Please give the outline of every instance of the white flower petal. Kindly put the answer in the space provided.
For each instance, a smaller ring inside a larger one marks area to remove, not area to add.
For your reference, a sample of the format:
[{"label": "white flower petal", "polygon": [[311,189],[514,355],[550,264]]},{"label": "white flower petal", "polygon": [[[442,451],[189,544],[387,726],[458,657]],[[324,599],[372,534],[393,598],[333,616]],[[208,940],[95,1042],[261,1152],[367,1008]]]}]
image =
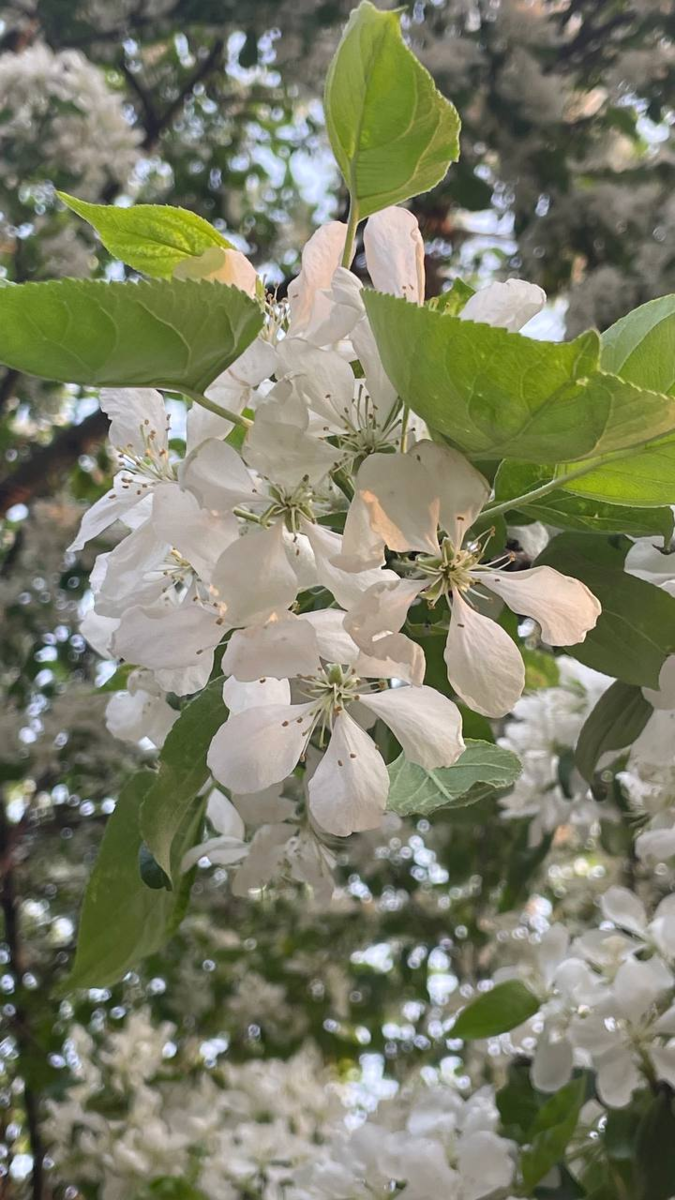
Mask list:
[{"label": "white flower petal", "polygon": [[451,766],[464,750],[461,715],[454,702],[429,686],[411,687],[395,687],[376,694],[361,695],[361,702],[387,724],[399,742],[407,759],[428,770]]},{"label": "white flower petal", "polygon": [[487,481],[468,461],[462,454],[450,447],[424,440],[415,445],[409,452],[423,464],[436,485],[440,501],[440,524],[447,533],[454,547],[459,548],[464,540],[464,536],[476,519],[490,495],[490,487]]},{"label": "white flower petal", "polygon": [[475,572],[485,586],[500,596],[514,612],[534,618],[541,626],[543,640],[549,644],[571,646],[582,642],[589,631],[594,628],[602,610],[599,601],[582,582],[546,566],[538,566],[524,571],[506,572],[480,568]]},{"label": "white flower petal", "polygon": [[341,452],[331,445],[307,432],[308,416],[306,406],[300,398],[291,394],[285,397],[270,398],[258,406],[254,423],[248,432],[242,453],[246,463],[260,474],[277,484],[293,490],[304,480],[316,485],[329,473],[341,456]]},{"label": "white flower petal", "polygon": [[320,665],[320,652],[315,632],[310,622],[292,614],[285,614],[280,618],[272,618],[265,624],[233,632],[222,660],[222,670],[245,682],[268,677],[282,680],[316,672]]},{"label": "white flower petal", "polygon": [[494,717],[503,716],[510,712],[522,693],[525,682],[525,672],[522,658],[516,645],[506,632],[494,620],[479,614],[456,591],[453,595],[450,628],[444,654],[451,685],[471,708],[484,715]]},{"label": "white flower petal", "polygon": [[261,496],[250,474],[236,450],[225,442],[214,438],[210,438],[200,443],[184,460],[179,471],[180,486],[192,492],[202,507],[217,512],[228,512],[237,505],[259,505],[267,500],[265,496]]},{"label": "white flower petal", "polygon": [[389,786],[388,772],[381,756],[368,734],[344,711],[335,721],[329,746],[309,784],[309,799],[312,815],[322,829],[336,836],[347,836],[351,833],[379,827],[385,809]]},{"label": "white flower petal", "polygon": [[265,621],[273,614],[288,608],[295,599],[297,591],[297,577],[288,560],[285,549],[283,523],[278,523],[270,528],[248,533],[229,546],[220,557],[212,573],[212,585],[216,592],[216,598],[223,606],[229,626],[245,626]]},{"label": "white flower petal", "polygon": [[312,704],[297,705],[272,705],[247,709],[228,718],[212,740],[207,759],[209,768],[218,781],[232,791],[241,794],[260,791],[284,779],[292,773],[302,753],[311,723]]},{"label": "white flower petal", "polygon": [[179,716],[178,711],[170,706],[162,696],[152,695],[142,689],[132,694],[128,691],[121,691],[113,694],[107,704],[105,718],[107,728],[113,735],[121,740],[133,743],[137,742],[142,738],[148,738],[157,748],[161,748],[169,731]]},{"label": "white flower petal", "polygon": [[200,657],[212,662],[212,652],[226,631],[226,627],[218,624],[215,614],[188,598],[178,607],[131,608],[126,610],[112,639],[114,654],[128,661],[155,671],[163,669],[174,670],[186,667],[201,666]]},{"label": "white flower petal", "polygon": [[340,565],[343,560],[344,544],[343,536],[321,525],[302,519],[301,527],[309,542],[314,555],[317,580],[331,592],[340,606],[347,609],[357,602],[362,594],[375,583],[396,580],[396,574],[388,569],[382,569],[378,566],[355,571],[344,569]]},{"label": "white flower petal", "polygon": [[546,1029],[539,1039],[536,1049],[531,1072],[532,1083],[537,1090],[549,1093],[556,1092],[569,1081],[572,1073],[573,1063],[573,1051],[569,1041],[565,1038],[553,1038],[549,1036]]},{"label": "white flower petal", "polygon": [[342,431],[352,412],[355,379],[350,364],[334,350],[320,348],[299,337],[287,337],[280,342],[277,352],[282,372],[292,381],[295,392],[313,412],[319,415],[326,422],[323,433]]},{"label": "white flower petal", "polygon": [[624,561],[624,567],[627,573],[660,586],[671,581],[675,578],[675,553],[665,553],[664,547],[656,544],[653,537],[637,538],[629,550]]},{"label": "white flower petal", "polygon": [[228,866],[240,862],[247,854],[249,850],[249,845],[241,839],[227,836],[218,836],[196,845],[186,852],[181,861],[181,872],[186,873],[203,857],[208,858],[213,865],[223,865]]},{"label": "white flower petal", "polygon": [[504,282],[495,282],[480,290],[468,300],[460,314],[460,319],[483,323],[496,327],[501,327],[513,332],[517,332],[542,309],[546,301],[546,294],[540,287],[521,280],[510,279]]},{"label": "white flower petal", "polygon": [[647,916],[644,906],[638,896],[627,888],[612,885],[600,898],[600,906],[604,917],[611,921],[618,926],[640,935],[645,933],[647,926]]},{"label": "white flower petal", "polygon": [[355,663],[359,655],[359,649],[344,626],[345,612],[339,609],[329,608],[303,614],[302,620],[309,623],[314,630],[321,658],[328,662],[339,664],[350,664]]},{"label": "white flower petal", "polygon": [[671,1088],[675,1088],[675,1041],[671,1041],[664,1046],[657,1044],[651,1047],[649,1054],[657,1074],[657,1078],[661,1081],[665,1081]]},{"label": "white flower petal", "polygon": [[[383,678],[398,677],[416,685],[422,683],[426,667],[424,652],[419,645],[399,631],[406,619],[409,608],[426,585],[425,581],[397,580],[373,584],[357,601],[345,616],[345,626],[365,656],[372,661],[360,664],[360,673]],[[376,660],[380,660],[379,670]]]},{"label": "white flower petal", "polygon": [[214,828],[219,834],[242,840],[245,835],[245,826],[242,817],[228,797],[219,788],[213,788],[210,792],[208,797],[206,814]]},{"label": "white flower petal", "polygon": [[112,444],[121,451],[128,451],[142,458],[145,454],[147,445],[151,444],[155,453],[166,450],[168,443],[167,415],[162,394],[153,388],[102,388],[99,398],[100,408],[112,419],[108,437]]},{"label": "white flower petal", "polygon": [[644,698],[656,709],[665,710],[675,710],[675,655],[670,655],[664,662],[660,671],[658,689],[642,688]]},{"label": "white flower petal", "polygon": [[629,1104],[634,1091],[645,1084],[630,1049],[622,1047],[596,1063],[596,1084],[599,1097],[608,1107],[621,1108]]},{"label": "white flower petal", "polygon": [[672,975],[658,959],[639,961],[633,958],[627,958],[620,966],[615,976],[613,988],[617,1007],[620,1013],[634,1023],[640,1021],[655,1003],[672,984]]},{"label": "white flower petal", "polygon": [[290,687],[287,679],[278,679],[267,677],[248,682],[242,682],[232,676],[223,684],[223,699],[230,713],[234,714],[243,711],[248,708],[269,705],[290,705]]},{"label": "white flower petal", "polygon": [[176,484],[168,483],[156,488],[153,495],[152,524],[158,536],[177,550],[196,572],[202,580],[208,583],[217,560],[227,547],[237,540],[239,533],[238,523],[235,517],[229,514],[215,514],[210,510],[200,507],[196,498],[190,491],[182,491]]},{"label": "white flower petal", "polygon": [[374,288],[378,291],[405,298],[417,304],[423,304],[425,289],[424,243],[417,219],[409,210],[396,206],[390,206],[369,217],[363,234],[367,268]]},{"label": "white flower petal", "polygon": [[66,549],[71,553],[77,553],[91,540],[96,537],[116,521],[124,518],[139,502],[139,498],[135,490],[130,489],[126,491],[119,493],[113,488],[92,505],[83,515],[77,535]]},{"label": "white flower petal", "polygon": [[460,1137],[457,1153],[457,1166],[462,1182],[462,1200],[479,1200],[497,1190],[508,1187],[512,1180],[515,1172],[515,1164],[510,1153],[510,1142],[489,1131],[479,1130]]}]

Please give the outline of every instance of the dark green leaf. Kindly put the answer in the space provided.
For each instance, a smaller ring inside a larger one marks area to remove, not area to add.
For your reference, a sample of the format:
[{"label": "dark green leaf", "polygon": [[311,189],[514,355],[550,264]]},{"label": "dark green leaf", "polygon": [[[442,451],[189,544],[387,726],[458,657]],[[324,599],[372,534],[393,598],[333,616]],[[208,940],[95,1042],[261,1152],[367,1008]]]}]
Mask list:
[{"label": "dark green leaf", "polygon": [[568,649],[578,660],[595,669],[631,684],[657,688],[662,663],[675,649],[675,599],[656,586],[623,571],[624,558],[630,545],[628,539],[607,539],[567,533],[554,537],[536,563],[546,564],[583,581],[599,599],[603,610],[596,626],[587,636],[584,642]]},{"label": "dark green leaf", "polygon": [[[152,789],[156,775],[152,770],[143,770],[133,777],[121,791],[116,808],[107,823],[101,847],[88,884],[81,916],[76,955],[72,972],[60,990],[64,992],[80,987],[103,987],[118,981],[144,957],[158,950],[171,934],[183,916],[189,888],[189,879],[178,892],[151,889],[144,884],[139,874],[139,855],[142,841],[139,827],[140,805]],[[186,849],[193,831],[186,831],[182,849]]]},{"label": "dark green leaf", "polygon": [[261,308],[240,289],[213,282],[163,280],[122,283],[65,279],[0,287],[0,362],[19,371],[62,382],[101,386],[154,386],[181,391],[186,388],[201,392],[247,348],[263,325]]},{"label": "dark green leaf", "polygon": [[585,1100],[586,1085],[584,1075],[567,1083],[539,1109],[530,1133],[531,1147],[522,1153],[521,1167],[526,1193],[531,1195],[535,1187],[562,1158],[577,1125],[580,1110]]},{"label": "dark green leaf", "polygon": [[141,816],[141,827],[144,840],[159,866],[175,880],[181,864],[172,864],[174,840],[197,796],[209,778],[206,757],[212,738],[228,716],[222,697],[223,679],[219,678],[213,681],[193,700],[188,703],[168,734],[160,756],[159,771],[149,792],[144,799]]},{"label": "dark green leaf", "polygon": [[635,1173],[636,1171],[637,1194],[635,1200],[671,1200],[675,1193],[675,1121],[674,1102],[670,1089],[664,1089],[655,1098],[640,1122],[637,1133]]},{"label": "dark green leaf", "polygon": [[482,1039],[507,1032],[524,1022],[539,1010],[540,1001],[520,980],[509,980],[495,986],[489,991],[482,994],[468,1004],[462,1011],[455,1022],[451,1036],[467,1040]]},{"label": "dark green leaf", "polygon": [[575,754],[575,765],[586,780],[591,782],[599,759],[606,752],[622,750],[629,746],[642,731],[653,712],[653,708],[644,697],[640,687],[617,680],[601,697],[585,722],[578,739]]},{"label": "dark green leaf", "polygon": [[521,771],[521,764],[513,753],[492,743],[478,741],[468,742],[464,752],[452,767],[428,770],[409,762],[402,754],[389,766],[390,784],[388,809],[402,815],[428,815],[440,808],[456,808],[474,804],[499,789],[507,788],[514,783]]}]

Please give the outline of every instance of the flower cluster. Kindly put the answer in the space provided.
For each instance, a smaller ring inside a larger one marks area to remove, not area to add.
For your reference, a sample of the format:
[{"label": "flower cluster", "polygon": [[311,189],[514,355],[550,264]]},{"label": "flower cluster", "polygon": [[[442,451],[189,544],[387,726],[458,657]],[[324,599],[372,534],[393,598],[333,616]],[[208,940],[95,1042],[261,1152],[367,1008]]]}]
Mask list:
[{"label": "flower cluster", "polygon": [[[378,745],[380,724],[388,726],[409,761],[427,770],[452,766],[465,748],[457,699],[482,714],[498,718],[513,709],[524,687],[524,668],[518,646],[498,621],[500,604],[537,621],[546,645],[570,645],[582,641],[601,609],[585,585],[544,565],[514,572],[513,554],[500,546],[492,553],[488,480],[449,444],[432,441],[425,427],[402,405],[382,366],[355,275],[342,264],[347,227],[335,221],[317,230],[304,250],[300,275],[289,287],[287,307],[268,300],[268,319],[256,342],[206,391],[207,408],[194,406],[187,415],[185,456],[175,454],[163,397],[150,389],[103,390],[101,398],[120,465],[111,490],[86,513],[73,551],[120,520],[129,531],[113,549],[98,557],[91,579],[94,603],[81,628],[94,647],[135,665],[127,696],[113,698],[108,721],[119,737],[148,736],[160,745],[175,716],[163,693],[187,697],[204,687],[219,664],[229,717],[212,741],[208,762],[214,780],[234,796],[248,824],[243,797],[259,795],[292,777],[298,762],[312,764],[305,774],[309,828],[335,837],[378,827],[386,806],[390,779]],[[368,272],[375,287],[419,305],[424,299],[424,252],[416,219],[396,206],[371,217],[363,234]],[[513,280],[471,295],[461,312],[462,319],[517,330],[540,309],[544,298],[539,288]],[[414,631],[431,623],[446,635],[447,688],[425,685],[425,654]],[[251,293],[256,277],[241,253],[225,250],[217,276]],[[220,806],[215,827],[221,838],[234,836]]]}]

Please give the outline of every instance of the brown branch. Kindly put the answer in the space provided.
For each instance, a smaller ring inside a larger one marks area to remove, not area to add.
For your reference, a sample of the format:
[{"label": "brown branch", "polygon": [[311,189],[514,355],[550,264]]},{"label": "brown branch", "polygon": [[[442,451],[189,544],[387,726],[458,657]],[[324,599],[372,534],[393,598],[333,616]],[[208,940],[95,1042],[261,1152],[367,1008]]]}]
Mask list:
[{"label": "brown branch", "polygon": [[141,123],[146,131],[141,144],[144,150],[151,150],[164,130],[168,127],[196,86],[210,75],[215,68],[222,54],[225,44],[224,39],[216,37],[208,53],[185,82],[174,99],[162,113],[158,113],[151,92],[143,86],[139,78],[124,61],[120,63],[120,69],[130,87],[137,96],[142,112]]},{"label": "brown branch", "polygon": [[28,504],[35,498],[49,493],[55,481],[75,464],[78,458],[96,446],[105,437],[108,427],[108,419],[102,411],[98,410],[78,424],[60,431],[48,445],[35,448],[25,460],[8,476],[0,482],[0,516],[4,516],[13,505]]},{"label": "brown branch", "polygon": [[[0,794],[0,910],[3,916],[4,936],[9,955],[9,969],[14,981],[14,1022],[18,1051],[24,1056],[32,1040],[28,1019],[21,1003],[22,981],[26,968],[23,958],[19,913],[19,899],[16,888],[13,832],[7,817],[4,798]],[[32,1200],[45,1200],[44,1151],[40,1126],[38,1097],[24,1079],[23,1103],[32,1158],[31,1191]]]}]

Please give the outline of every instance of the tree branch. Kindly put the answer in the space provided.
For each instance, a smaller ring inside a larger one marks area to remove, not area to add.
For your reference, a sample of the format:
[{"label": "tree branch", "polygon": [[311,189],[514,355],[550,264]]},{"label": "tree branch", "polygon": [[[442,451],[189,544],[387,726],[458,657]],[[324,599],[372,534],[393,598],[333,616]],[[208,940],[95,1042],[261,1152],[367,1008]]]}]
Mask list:
[{"label": "tree branch", "polygon": [[17,504],[28,504],[35,498],[49,493],[56,479],[74,465],[78,458],[98,444],[106,435],[109,422],[104,413],[98,410],[78,424],[60,431],[48,445],[36,448],[10,475],[0,482],[0,516],[5,515],[10,508]]},{"label": "tree branch", "polygon": [[[0,794],[0,907],[3,917],[4,937],[9,953],[9,968],[14,981],[14,1024],[18,1049],[22,1056],[26,1054],[31,1037],[27,1016],[21,1003],[22,980],[25,970],[21,941],[19,914],[19,900],[16,887],[13,832],[7,817],[4,798]],[[44,1200],[44,1151],[39,1120],[39,1106],[38,1097],[24,1079],[23,1101],[32,1159],[31,1192],[32,1200]]]}]

